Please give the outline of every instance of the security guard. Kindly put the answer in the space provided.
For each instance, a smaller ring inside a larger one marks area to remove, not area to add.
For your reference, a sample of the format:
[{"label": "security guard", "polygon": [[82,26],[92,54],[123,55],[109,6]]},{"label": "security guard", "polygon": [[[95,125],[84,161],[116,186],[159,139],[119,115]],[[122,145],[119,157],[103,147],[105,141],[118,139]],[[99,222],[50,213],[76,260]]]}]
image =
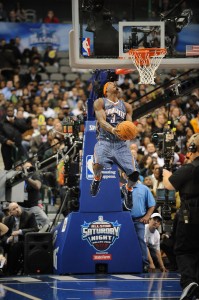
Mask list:
[{"label": "security guard", "polygon": [[181,202],[181,206],[179,210],[176,232],[175,251],[178,268],[181,275],[181,281],[180,281],[183,291],[180,300],[191,300],[199,297],[199,180],[198,182],[199,174],[199,133],[192,135],[189,141],[189,148],[188,150],[191,154],[189,158],[189,163],[184,165],[172,174],[171,172],[165,169],[163,171],[163,182],[165,187],[169,190],[175,190],[179,191]]}]

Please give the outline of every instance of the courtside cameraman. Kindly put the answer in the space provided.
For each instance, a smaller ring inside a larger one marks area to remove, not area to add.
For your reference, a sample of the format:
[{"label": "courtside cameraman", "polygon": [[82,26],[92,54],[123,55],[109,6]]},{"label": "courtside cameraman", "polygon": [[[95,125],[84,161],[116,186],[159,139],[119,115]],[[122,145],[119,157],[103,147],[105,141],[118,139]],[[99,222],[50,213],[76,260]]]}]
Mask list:
[{"label": "courtside cameraman", "polygon": [[178,216],[176,232],[176,237],[174,249],[178,266],[178,269],[181,275],[181,281],[180,281],[183,291],[180,300],[199,298],[199,189],[198,185],[199,171],[199,133],[191,136],[189,143],[189,147],[188,151],[191,153],[189,163],[184,165],[172,174],[171,172],[165,169],[163,171],[163,183],[168,190],[174,190],[179,191],[181,201],[181,205]]}]

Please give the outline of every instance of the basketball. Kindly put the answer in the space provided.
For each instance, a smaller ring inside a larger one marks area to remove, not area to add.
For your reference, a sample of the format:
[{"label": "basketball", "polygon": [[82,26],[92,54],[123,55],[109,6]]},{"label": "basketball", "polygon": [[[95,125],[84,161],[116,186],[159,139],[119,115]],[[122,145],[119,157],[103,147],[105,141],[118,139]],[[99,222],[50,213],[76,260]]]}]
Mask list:
[{"label": "basketball", "polygon": [[137,128],[134,123],[133,123],[129,121],[124,121],[120,123],[116,126],[115,132],[118,136],[120,139],[125,140],[130,140],[134,139],[137,135],[138,132]]}]

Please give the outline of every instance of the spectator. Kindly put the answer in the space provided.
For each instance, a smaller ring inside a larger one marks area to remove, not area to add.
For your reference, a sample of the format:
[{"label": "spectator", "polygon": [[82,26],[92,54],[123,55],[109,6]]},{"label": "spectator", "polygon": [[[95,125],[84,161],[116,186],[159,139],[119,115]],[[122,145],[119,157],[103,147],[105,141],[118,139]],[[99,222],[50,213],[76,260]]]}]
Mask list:
[{"label": "spectator", "polygon": [[42,105],[38,105],[36,109],[36,117],[38,120],[38,124],[39,126],[44,125],[46,125],[46,122],[45,117],[43,113],[44,111],[44,107]]},{"label": "spectator", "polygon": [[11,202],[9,205],[9,211],[10,215],[5,218],[4,223],[9,229],[6,235],[5,249],[8,255],[8,275],[15,275],[19,272],[21,268],[20,259],[23,259],[24,253],[24,237],[26,233],[30,232],[34,232],[38,231],[37,223],[36,222],[34,213],[29,213],[25,211],[15,202]]},{"label": "spectator", "polygon": [[1,123],[3,119],[5,114],[6,114],[6,101],[4,96],[1,92],[0,95],[0,123]]},{"label": "spectator", "polygon": [[39,148],[42,147],[42,144],[47,142],[47,130],[46,125],[42,125],[41,127],[40,125],[40,133],[38,135],[34,136],[33,135],[31,139],[30,140],[30,150],[32,155],[38,154],[39,156]]},{"label": "spectator", "polygon": [[148,256],[146,243],[144,239],[145,233],[145,224],[147,224],[155,208],[156,203],[154,198],[151,192],[147,186],[138,181],[134,187],[132,192],[132,196],[135,201],[133,201],[133,207],[131,210],[131,214],[132,218],[138,238],[142,254],[143,268],[144,271],[147,271],[149,266]]},{"label": "spectator", "polygon": [[41,60],[40,56],[36,56],[36,54],[32,59],[32,60],[30,64],[30,66],[33,66],[37,71],[37,73],[43,73],[45,72],[45,68],[43,62]]},{"label": "spectator", "polygon": [[51,147],[51,143],[54,137],[54,132],[51,130],[50,129],[47,133],[47,141],[43,143],[39,146],[38,153],[38,160],[40,160],[40,161],[44,160],[44,157],[47,150]]},{"label": "spectator", "polygon": [[145,240],[147,245],[148,251],[149,268],[153,271],[157,268],[159,267],[162,272],[166,272],[167,270],[164,265],[161,255],[160,248],[160,235],[158,229],[161,223],[162,219],[161,215],[158,213],[153,213],[150,218],[149,220],[149,224],[145,224]]},{"label": "spectator", "polygon": [[46,99],[43,103],[43,109],[44,107],[43,114],[45,117],[47,119],[51,117],[54,118],[56,117],[55,111],[51,108],[49,106],[49,101],[47,100]]},{"label": "spectator", "polygon": [[35,66],[31,66],[30,68],[30,72],[24,76],[23,81],[24,81],[24,85],[26,85],[31,82],[36,81],[37,83],[41,82],[41,76],[42,75],[38,74],[37,68]]},{"label": "spectator", "polygon": [[4,8],[3,3],[0,3],[0,22],[6,22],[7,20],[7,13],[5,9]]},{"label": "spectator", "polygon": [[155,143],[151,143],[150,141],[150,143],[146,145],[146,149],[144,153],[144,155],[150,155],[152,157],[156,152],[156,148],[154,144]]},{"label": "spectator", "polygon": [[154,118],[155,124],[152,128],[152,132],[163,132],[165,125],[167,121],[166,116],[165,118],[165,114],[160,113]]},{"label": "spectator", "polygon": [[190,122],[191,126],[193,127],[194,133],[199,133],[199,108],[196,115],[196,117],[191,119]]},{"label": "spectator", "polygon": [[10,215],[9,212],[9,204],[11,203],[7,202],[3,202],[2,207],[2,211],[4,215],[1,221],[3,221],[5,217]]},{"label": "spectator", "polygon": [[17,47],[21,54],[21,58],[22,58],[22,54],[24,50],[24,48],[21,43],[21,38],[18,36],[16,36],[15,39],[15,46]]},{"label": "spectator", "polygon": [[157,196],[156,195],[156,191],[159,187],[160,189],[164,188],[162,175],[159,164],[154,164],[152,169],[153,173],[150,177],[151,177],[153,184],[153,195]]},{"label": "spectator", "polygon": [[31,119],[31,128],[26,131],[22,134],[22,145],[27,159],[29,156],[28,151],[29,153],[30,146],[30,142],[32,138],[40,134],[39,129],[38,119],[36,117],[32,118]]},{"label": "spectator", "polygon": [[4,273],[6,262],[6,260],[4,248],[3,238],[4,236],[8,231],[9,230],[7,226],[1,222],[0,223],[0,274]]},{"label": "spectator", "polygon": [[44,19],[44,23],[59,23],[59,19],[54,15],[54,11],[53,10],[49,10],[47,13],[47,15]]},{"label": "spectator", "polygon": [[82,100],[78,100],[76,107],[73,109],[72,108],[71,114],[75,116],[84,115],[85,111],[85,109],[84,102]]},{"label": "spectator", "polygon": [[52,65],[58,66],[56,52],[57,51],[53,49],[52,46],[48,46],[45,51],[43,58],[43,62],[45,66]]},{"label": "spectator", "polygon": [[12,9],[9,13],[8,21],[11,22],[15,22],[13,23],[20,22],[21,21],[20,17],[19,17],[14,9]]},{"label": "spectator", "polygon": [[22,53],[22,63],[21,61],[22,65],[29,65],[30,63],[31,50],[29,48],[25,48]]},{"label": "spectator", "polygon": [[8,106],[6,115],[3,121],[0,125],[0,143],[2,144],[1,149],[5,170],[10,170],[15,160],[18,160],[25,156],[25,154],[22,145],[22,133],[26,131],[27,127],[26,122],[22,119],[17,119],[14,115],[14,110],[13,106]]},{"label": "spectator", "polygon": [[18,1],[16,5],[16,9],[15,10],[17,18],[21,21],[19,22],[25,22],[26,20],[26,14],[25,10],[21,7],[21,3]]},{"label": "spectator", "polygon": [[37,47],[35,46],[33,46],[30,51],[30,67],[34,58],[34,57],[38,57],[41,61],[42,57],[42,56],[39,51]]},{"label": "spectator", "polygon": [[143,156],[139,164],[140,172],[140,174],[144,177],[151,175],[152,175],[152,171],[153,161],[152,157],[148,154],[148,155]]},{"label": "spectator", "polygon": [[10,100],[10,99],[12,95],[11,89],[13,88],[13,82],[12,80],[8,80],[5,87],[1,90],[1,92],[4,96],[6,100]]},{"label": "spectator", "polygon": [[[50,148],[45,152],[44,156],[44,160],[51,156],[52,156],[52,155],[57,153],[58,149],[60,149],[60,144],[61,140],[60,140],[59,136],[54,136],[54,137],[51,142]],[[56,167],[56,162],[55,165]]]},{"label": "spectator", "polygon": [[143,181],[143,184],[147,186],[149,188],[153,195],[154,197],[153,190],[153,184],[152,180],[150,176],[146,176]]},{"label": "spectator", "polygon": [[22,57],[22,56],[20,51],[16,45],[16,43],[15,39],[10,39],[9,43],[5,45],[4,49],[6,49],[10,51],[12,51],[13,54],[16,62],[17,62],[17,64],[18,66],[21,61]]}]

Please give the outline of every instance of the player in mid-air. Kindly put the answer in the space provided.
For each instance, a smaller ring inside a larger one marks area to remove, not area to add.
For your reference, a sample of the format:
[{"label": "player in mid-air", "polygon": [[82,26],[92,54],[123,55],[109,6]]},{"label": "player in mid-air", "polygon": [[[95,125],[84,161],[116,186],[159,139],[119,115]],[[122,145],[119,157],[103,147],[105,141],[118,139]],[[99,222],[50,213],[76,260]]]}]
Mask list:
[{"label": "player in mid-air", "polygon": [[136,161],[132,156],[132,154],[126,141],[120,139],[117,134],[116,125],[124,121],[132,121],[132,108],[130,104],[118,99],[119,90],[115,82],[108,82],[104,85],[103,90],[104,98],[99,98],[94,101],[94,109],[97,122],[98,135],[97,137],[98,141],[95,146],[94,151],[93,166],[94,178],[91,184],[90,190],[91,196],[96,196],[99,190],[101,179],[102,181],[102,170],[109,167],[113,164],[117,165],[121,171],[125,172],[128,179],[126,184],[122,186],[122,191],[124,198],[124,204],[127,210],[131,210],[133,204],[132,199],[132,190],[138,179],[139,174]]}]

